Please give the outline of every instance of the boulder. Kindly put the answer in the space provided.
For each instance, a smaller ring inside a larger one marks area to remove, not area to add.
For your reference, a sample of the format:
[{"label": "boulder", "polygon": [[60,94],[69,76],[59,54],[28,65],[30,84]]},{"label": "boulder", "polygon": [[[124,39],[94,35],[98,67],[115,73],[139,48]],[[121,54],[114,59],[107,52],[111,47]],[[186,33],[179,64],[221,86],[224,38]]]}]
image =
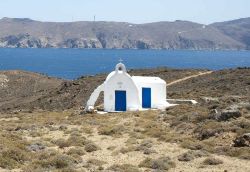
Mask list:
[{"label": "boulder", "polygon": [[244,134],[238,137],[234,140],[234,145],[232,146],[237,147],[250,147],[250,133],[245,133],[247,134]]},{"label": "boulder", "polygon": [[219,103],[219,98],[215,97],[217,98],[211,97],[202,97],[201,99],[206,103],[211,103],[209,102],[215,103]]},{"label": "boulder", "polygon": [[46,148],[45,147],[43,144],[39,143],[35,143],[33,144],[32,144],[28,146],[27,147],[28,150],[30,151],[34,151],[35,152],[40,151]]},{"label": "boulder", "polygon": [[222,112],[218,113],[215,115],[215,119],[219,121],[226,121],[232,118],[235,118],[233,119],[241,117],[242,114],[241,113],[238,109],[233,109],[231,110],[223,110]]}]

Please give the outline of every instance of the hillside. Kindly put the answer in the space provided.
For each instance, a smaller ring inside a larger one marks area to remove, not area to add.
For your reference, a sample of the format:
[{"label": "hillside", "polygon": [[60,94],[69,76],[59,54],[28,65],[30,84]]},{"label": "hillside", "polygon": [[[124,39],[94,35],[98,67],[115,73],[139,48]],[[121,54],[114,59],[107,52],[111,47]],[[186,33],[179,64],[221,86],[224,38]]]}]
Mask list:
[{"label": "hillside", "polygon": [[34,101],[38,99],[45,94],[47,94],[60,86],[63,81],[58,79],[52,78],[39,74],[23,71],[0,71],[0,109],[3,110],[13,109],[14,108],[18,109],[18,107],[23,105],[25,104],[29,104]]},{"label": "hillside", "polygon": [[[93,76],[85,76],[75,80],[71,81],[49,77],[36,73],[21,71],[2,71],[0,74],[0,84],[1,88],[0,93],[0,112],[3,111],[9,112],[15,110],[55,110],[78,109],[85,105],[85,104],[93,90],[105,80],[106,75],[104,74]],[[174,85],[169,86],[167,91],[170,98],[183,98],[202,99],[202,97],[222,97],[239,96],[245,99],[250,97],[249,85],[250,75],[250,71],[247,67],[246,69],[231,69],[214,72],[208,75],[192,78]],[[189,76],[198,74],[206,70],[202,70],[188,69],[187,70],[181,69],[158,68],[156,69],[130,70],[129,74],[138,76],[142,75],[151,76],[157,76],[163,78],[168,83]],[[98,104],[103,103],[99,99]]]},{"label": "hillside", "polygon": [[[0,101],[0,171],[23,171],[27,172],[38,171],[108,171],[113,172],[172,171],[202,172],[213,171],[250,171],[250,81],[250,67],[217,71],[178,82],[167,88],[169,98],[192,98],[198,101],[197,105],[184,104],[169,108],[164,111],[153,110],[137,112],[132,112],[100,114],[82,114],[80,109],[93,89],[106,78],[106,74],[80,78],[74,81],[66,81],[48,77],[43,75],[21,71],[8,71],[0,72],[0,84],[1,88]],[[157,69],[135,70],[128,71],[130,74],[159,76],[169,83],[188,76],[199,74],[202,70],[184,70],[161,68]],[[97,105],[101,105],[103,101],[99,100]]]},{"label": "hillside", "polygon": [[[86,76],[76,80],[70,81],[48,77],[40,74],[22,71],[0,71],[0,87],[2,84],[2,88],[0,91],[0,111],[25,110],[29,109],[30,110],[36,109],[47,110],[63,110],[71,108],[77,109],[84,105],[92,92],[99,85],[106,79],[106,75]],[[133,70],[130,71],[132,75],[146,75],[159,76],[165,79],[169,82],[176,78],[180,78],[194,74],[198,73],[200,70],[178,70],[163,68],[157,69]]]},{"label": "hillside", "polygon": [[222,31],[222,32],[235,40],[236,40],[243,43],[247,46],[247,49],[250,49],[250,18],[244,18],[242,19],[241,19],[225,22],[216,23],[211,26],[213,26]]},{"label": "hillside", "polygon": [[245,40],[233,38],[229,32],[221,31],[221,28],[214,25],[205,26],[201,24],[186,21],[164,22],[160,22],[144,24],[136,24],[120,22],[83,22],[85,21],[60,23],[56,22],[43,22],[31,20],[31,19],[4,18],[0,20],[0,47],[9,47],[14,48],[18,47],[25,48],[48,48],[52,47],[57,48],[106,48],[110,49],[114,48],[121,49],[121,48],[128,49],[189,49],[193,50],[208,49],[246,49],[248,45]]}]

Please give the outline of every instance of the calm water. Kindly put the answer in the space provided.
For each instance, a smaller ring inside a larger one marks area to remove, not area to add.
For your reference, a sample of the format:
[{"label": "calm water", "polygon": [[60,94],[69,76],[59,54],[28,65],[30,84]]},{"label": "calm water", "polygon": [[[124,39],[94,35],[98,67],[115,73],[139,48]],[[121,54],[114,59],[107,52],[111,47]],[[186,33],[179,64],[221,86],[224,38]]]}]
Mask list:
[{"label": "calm water", "polygon": [[100,50],[68,49],[0,49],[0,70],[10,70],[15,69],[24,70],[42,73],[52,76],[68,79],[74,79],[84,75],[91,75],[99,73],[108,72],[112,71],[120,58],[122,59],[128,69],[137,68],[151,68],[165,66],[175,68],[205,68],[215,70],[227,68],[244,67],[250,67],[250,51],[178,51],[156,50]]}]

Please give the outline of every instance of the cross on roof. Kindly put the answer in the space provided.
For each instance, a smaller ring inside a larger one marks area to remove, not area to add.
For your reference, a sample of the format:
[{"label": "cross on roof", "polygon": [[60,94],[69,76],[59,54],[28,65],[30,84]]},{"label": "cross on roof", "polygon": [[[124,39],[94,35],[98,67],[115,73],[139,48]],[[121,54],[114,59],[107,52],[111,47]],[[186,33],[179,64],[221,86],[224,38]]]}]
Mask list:
[{"label": "cross on roof", "polygon": [[120,58],[119,61],[121,63],[124,61]]}]

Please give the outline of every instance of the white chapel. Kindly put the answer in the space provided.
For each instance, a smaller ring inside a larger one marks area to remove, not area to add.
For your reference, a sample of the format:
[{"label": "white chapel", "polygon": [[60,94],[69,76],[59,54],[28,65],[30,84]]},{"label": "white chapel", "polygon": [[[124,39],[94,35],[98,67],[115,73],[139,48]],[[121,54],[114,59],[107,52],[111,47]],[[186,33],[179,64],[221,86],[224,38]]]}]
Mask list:
[{"label": "white chapel", "polygon": [[91,95],[87,103],[86,110],[90,111],[94,109],[95,103],[99,96],[102,91],[104,92],[104,111],[109,112],[132,111],[136,111],[148,109],[164,109],[171,105],[166,101],[166,82],[158,77],[133,76],[131,76],[127,73],[125,65],[122,63],[118,63],[115,68],[115,71],[111,72],[107,77],[104,83],[97,87]]}]

